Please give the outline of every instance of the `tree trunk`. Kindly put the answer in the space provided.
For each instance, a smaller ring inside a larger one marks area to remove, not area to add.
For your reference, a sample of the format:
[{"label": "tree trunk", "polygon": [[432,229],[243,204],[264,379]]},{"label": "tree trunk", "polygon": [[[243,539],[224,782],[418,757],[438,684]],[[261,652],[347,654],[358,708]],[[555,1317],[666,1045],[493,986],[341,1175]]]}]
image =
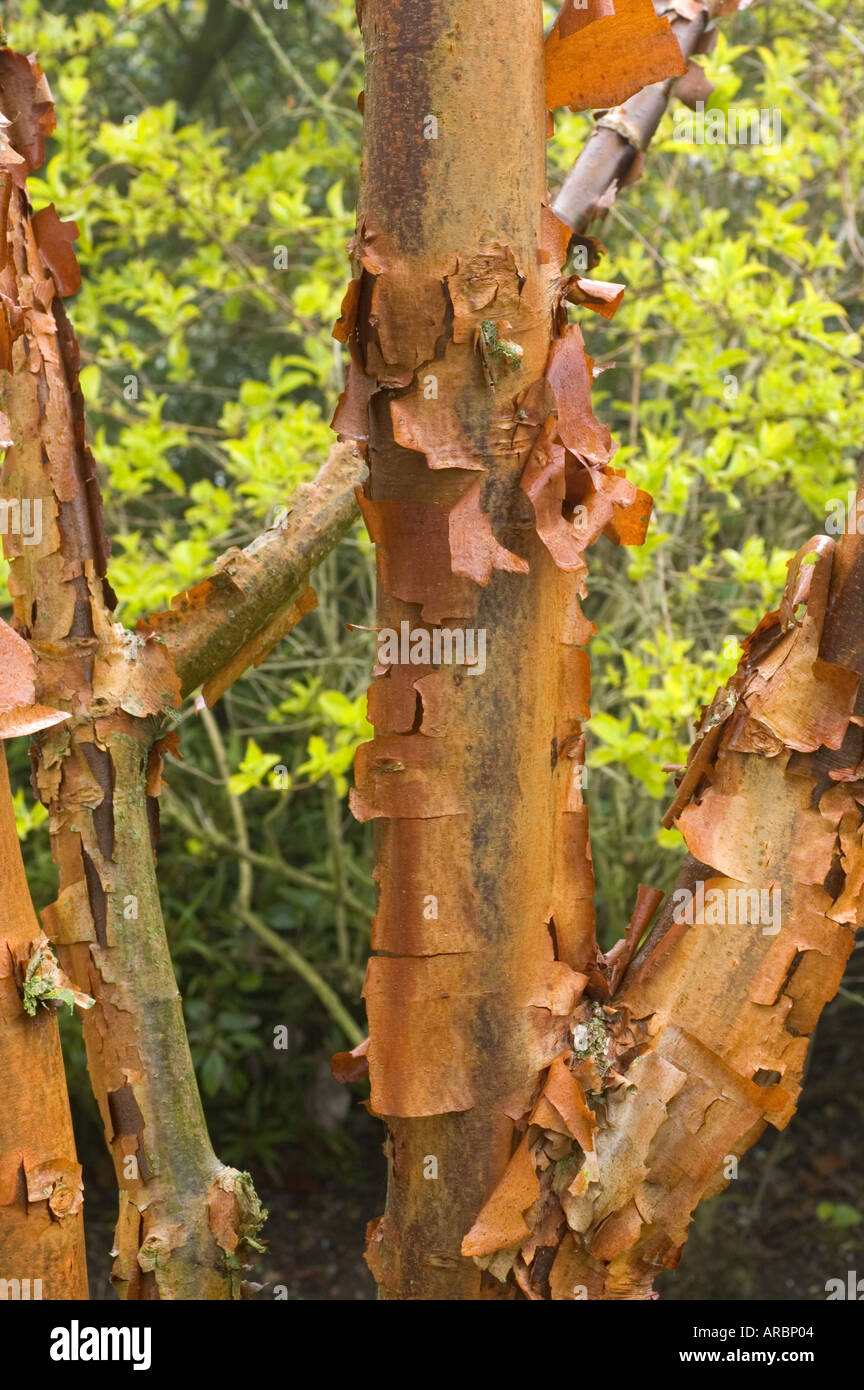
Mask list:
[{"label": "tree trunk", "polygon": [[21,854],[4,751],[0,743],[0,881],[3,885],[4,907],[0,954],[0,1280],[20,1281],[12,1295],[51,1300],[86,1300],[88,1296],[83,1220],[81,1170],[76,1154],[56,1014],[51,1007],[36,1006],[32,1017],[24,1008],[19,982],[43,937],[29,895]]},{"label": "tree trunk", "polygon": [[[736,1177],[738,1161],[767,1125],[782,1129],[794,1114],[810,1037],[824,1005],[837,991],[862,915],[864,800],[862,732],[855,715],[862,655],[840,635],[857,613],[847,600],[860,587],[860,560],[846,570],[846,556],[838,563],[831,622],[826,623],[835,544],[824,536],[807,543],[793,562],[779,612],[768,616],[745,644],[740,669],[707,710],[668,820],[679,825],[691,850],[663,916],[623,982],[602,1011],[602,1095],[597,1095],[596,1173],[579,1164],[558,1194],[567,1225],[548,1279],[552,1297],[649,1298],[657,1270],[676,1265],[695,1206]],[[844,552],[861,544],[847,537]]]},{"label": "tree trunk", "polygon": [[[333,424],[343,436],[368,440],[371,474],[360,503],[379,553],[379,660],[368,704],[376,738],[357,753],[354,812],[376,822],[379,900],[366,986],[372,1109],[386,1120],[389,1179],[386,1213],[370,1227],[367,1257],[386,1299],[627,1299],[652,1297],[653,1275],[676,1262],[696,1202],[720,1188],[767,1123],[785,1125],[793,1110],[809,1034],[842,975],[859,909],[860,810],[855,799],[859,729],[850,723],[858,671],[819,655],[832,560],[829,546],[806,547],[792,572],[783,606],[752,637],[737,675],[711,708],[680,788],[675,814],[696,856],[682,876],[692,910],[656,937],[621,981],[662,895],[642,886],[624,939],[604,958],[595,945],[580,722],[588,716],[584,550],[602,531],[624,544],[642,539],[649,502],[608,465],[614,447],[590,409],[591,365],[562,305],[615,297],[560,276],[568,232],[540,206],[543,189],[543,57],[538,4],[514,3],[504,24],[492,6],[437,0],[408,5],[365,0],[361,19],[367,55],[365,176],[354,245],[355,274],[336,333],[352,347],[350,379]],[[553,31],[546,91],[612,105],[646,81],[683,72],[680,52],[658,63],[654,7],[631,0],[615,9],[615,47],[605,55],[599,14],[566,35]],[[435,652],[431,636],[438,627],[486,638],[474,670]],[[842,747],[841,785],[832,787],[819,758]]]},{"label": "tree trunk", "polygon": [[35,654],[37,699],[72,716],[38,739],[34,781],[50,813],[51,848],[59,870],[59,899],[43,916],[71,980],[97,1002],[83,1020],[89,1071],[121,1191],[113,1279],[121,1297],[224,1299],[239,1296],[244,1256],[264,1218],[248,1176],[222,1166],[213,1154],[202,1111],[161,914],[154,867],[155,816],[160,750],[155,746],[166,712],[179,702],[179,682],[163,643],[149,637],[136,639],[112,621],[113,595],[105,577],[108,548],[94,463],[85,443],[77,345],[60,297],[79,288],[80,275],[71,244],[76,230],[48,208],[31,217],[25,178],[44,158],[44,138],[53,127],[53,109],[41,69],[25,56],[0,50],[0,107],[10,114],[3,153],[2,247],[2,403],[12,425],[2,479],[4,497],[30,503],[41,524],[28,541],[21,534],[4,535],[16,626]]},{"label": "tree trunk", "polygon": [[[561,1051],[570,1015],[594,960],[591,869],[580,773],[588,690],[586,643],[591,630],[578,609],[586,546],[611,519],[641,506],[633,487],[607,468],[612,443],[589,409],[590,369],[578,327],[566,327],[559,270],[570,234],[545,208],[543,35],[539,4],[519,0],[507,9],[452,0],[394,4],[366,0],[361,17],[367,57],[365,175],[354,248],[356,272],[339,329],[355,357],[335,428],[369,440],[370,478],[361,505],[379,553],[378,629],[412,633],[416,655],[386,655],[368,702],[377,737],[358,754],[353,806],[360,819],[376,819],[379,899],[365,993],[370,1024],[369,1063],[373,1110],[386,1117],[390,1165],[387,1212],[371,1233],[370,1259],[386,1298],[456,1299],[493,1296],[499,1286],[461,1253],[462,1239],[511,1158],[516,1124],[530,1104],[539,1071]],[[440,664],[422,650],[423,636],[443,627],[485,646],[485,665]]]}]

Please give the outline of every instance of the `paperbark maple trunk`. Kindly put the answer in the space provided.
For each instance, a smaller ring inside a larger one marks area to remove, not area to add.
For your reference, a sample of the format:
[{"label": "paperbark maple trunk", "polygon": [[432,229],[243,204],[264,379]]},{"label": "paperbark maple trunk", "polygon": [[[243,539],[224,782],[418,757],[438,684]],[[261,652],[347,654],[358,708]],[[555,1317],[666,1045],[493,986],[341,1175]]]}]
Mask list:
[{"label": "paperbark maple trunk", "polygon": [[[378,630],[411,633],[415,656],[385,655],[368,701],[376,738],[358,752],[353,806],[360,819],[376,819],[379,901],[365,993],[370,1025],[369,1064],[373,1109],[387,1119],[389,1183],[386,1213],[370,1232],[369,1258],[385,1298],[466,1299],[496,1296],[500,1286],[461,1251],[463,1237],[511,1159],[516,1123],[530,1106],[540,1072],[562,1049],[567,1023],[594,959],[591,867],[579,775],[588,690],[586,643],[591,630],[578,609],[586,546],[614,518],[644,511],[644,497],[607,466],[612,443],[589,409],[590,367],[577,326],[566,327],[560,269],[570,234],[545,208],[544,61],[541,6],[518,0],[507,9],[457,0],[364,0],[361,19],[367,59],[364,178],[354,248],[356,274],[337,330],[353,351],[349,382],[333,424],[342,435],[368,439],[371,476],[360,503],[379,554]],[[485,646],[485,669],[440,661],[422,646],[441,627]],[[582,503],[581,531],[561,513]]]},{"label": "paperbark maple trunk", "polygon": [[263,1217],[249,1178],[220,1164],[210,1146],[185,1031],[155,880],[153,828],[160,753],[155,746],[166,710],[179,702],[179,681],[163,643],[148,636],[137,640],[112,620],[113,596],[105,578],[107,551],[95,465],[85,442],[77,344],[61,300],[81,284],[72,245],[75,226],[60,223],[52,207],[31,215],[25,178],[44,158],[44,139],[55,125],[49,91],[37,63],[7,48],[0,51],[0,107],[8,114],[0,163],[0,330],[0,388],[9,431],[1,484],[4,498],[28,506],[40,522],[28,537],[12,530],[4,536],[16,625],[36,657],[36,698],[72,717],[37,737],[34,783],[50,812],[51,849],[59,869],[59,898],[42,916],[69,976],[96,1004],[83,1019],[89,1071],[121,1191],[113,1279],[121,1297],[223,1299],[239,1296],[244,1254]]},{"label": "paperbark maple trunk", "polygon": [[609,1035],[624,1089],[611,1096],[596,1138],[601,1188],[581,1187],[557,1261],[558,1288],[581,1286],[591,1298],[648,1297],[658,1268],[676,1263],[695,1204],[726,1186],[738,1160],[769,1124],[783,1129],[794,1113],[810,1038],[824,1006],[837,991],[864,913],[864,637],[864,539],[854,532],[836,544],[824,535],[807,543],[793,560],[780,609],[767,617],[745,645],[740,671],[717,695],[706,715],[666,823],[679,825],[691,851],[664,910],[607,1010]]},{"label": "paperbark maple trunk", "polygon": [[[679,826],[691,851],[666,910],[603,1014],[610,1079],[597,1106],[597,1185],[578,1172],[564,1202],[568,1224],[550,1277],[553,1288],[599,1299],[649,1298],[657,1271],[676,1265],[695,1206],[735,1177],[738,1161],[769,1124],[783,1129],[794,1113],[810,1038],[823,1007],[836,992],[862,919],[864,759],[860,718],[860,559],[835,561],[834,543],[824,536],[806,544],[793,562],[779,612],[768,616],[745,644],[740,669],[707,710],[668,820]],[[841,548],[861,550],[856,536]]]},{"label": "paperbark maple trunk", "polygon": [[[644,534],[647,500],[610,467],[612,442],[589,408],[590,367],[563,300],[612,307],[617,289],[560,276],[568,232],[539,208],[543,185],[543,77],[538,5],[514,3],[504,25],[496,8],[450,0],[394,4],[365,0],[361,16],[367,59],[365,176],[354,245],[355,274],[337,331],[353,352],[349,381],[333,424],[343,436],[368,441],[371,475],[360,502],[379,555],[379,660],[368,703],[376,738],[357,753],[354,812],[376,822],[379,900],[365,989],[372,1109],[386,1120],[389,1179],[386,1213],[370,1227],[367,1256],[385,1299],[651,1298],[655,1272],[676,1262],[696,1203],[724,1185],[735,1162],[769,1122],[782,1127],[792,1115],[809,1035],[850,954],[863,880],[860,727],[850,723],[859,680],[856,662],[821,649],[833,548],[814,543],[797,558],[782,606],[747,643],[741,668],[706,716],[673,811],[696,856],[682,876],[692,910],[654,938],[621,981],[662,895],[642,885],[625,936],[605,958],[595,945],[580,723],[589,714],[583,552],[601,531],[630,544]],[[547,45],[546,91],[560,104],[610,105],[645,83],[683,72],[683,60],[648,0],[622,0],[554,30]],[[432,647],[433,629],[466,630],[485,634],[482,671],[453,666]]]},{"label": "paperbark maple trunk", "polygon": [[50,1300],[86,1300],[88,1296],[83,1222],[81,1168],[77,1161],[56,1013],[51,1008],[38,1007],[32,1017],[24,1009],[19,981],[42,934],[31,902],[18,839],[5,753],[0,743],[0,882],[3,888],[3,917],[0,932],[0,1280],[10,1281],[13,1295]]}]

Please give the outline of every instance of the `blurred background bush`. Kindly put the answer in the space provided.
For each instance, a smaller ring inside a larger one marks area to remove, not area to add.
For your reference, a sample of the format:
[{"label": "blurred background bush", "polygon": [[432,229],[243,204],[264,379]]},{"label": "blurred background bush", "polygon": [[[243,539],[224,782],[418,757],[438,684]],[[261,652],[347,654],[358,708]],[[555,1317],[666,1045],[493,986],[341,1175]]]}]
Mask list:
[{"label": "blurred background bush", "polygon": [[[763,3],[725,24],[705,65],[715,89],[708,106],[777,109],[783,122],[780,148],[678,143],[668,112],[638,183],[625,191],[598,232],[608,250],[594,274],[629,286],[614,323],[583,313],[587,349],[603,367],[594,406],[621,444],[616,462],[656,498],[648,544],[636,553],[602,543],[592,553],[588,613],[600,630],[592,648],[593,688],[588,787],[601,925],[607,945],[625,924],[639,880],[668,887],[682,855],[680,835],[658,829],[671,786],[663,766],[683,762],[699,710],[735,665],[738,642],[777,600],[789,554],[825,523],[827,503],[855,486],[864,426],[862,319],[862,47],[861,2]],[[104,474],[113,581],[127,625],[200,578],[225,546],[246,544],[317,470],[330,444],[329,419],[344,378],[343,352],[329,335],[343,292],[359,170],[362,56],[352,3],[326,0],[52,0],[11,0],[4,13],[7,41],[37,53],[54,91],[60,125],[30,195],[78,224],[84,287],[69,307],[81,344],[93,447]],[[374,557],[360,525],[314,576],[320,606],[204,719],[188,710],[181,721],[183,762],[171,762],[163,803],[159,882],[198,1075],[217,1152],[279,1191],[380,1180],[378,1123],[330,1080],[326,1058],[365,1033],[360,995],[374,899],[370,834],[346,810],[353,749],[370,734],[364,713],[373,637],[346,624],[372,625]],[[76,1021],[63,1026],[80,1147],[95,1184],[111,1188]],[[43,812],[32,803],[22,754],[16,755],[17,810],[37,907],[56,895]],[[834,1085],[861,1032],[855,966],[830,1014]],[[552,188],[567,172],[590,130],[590,116],[559,113],[549,149]],[[862,1196],[836,1186],[830,1166],[807,1211],[835,1241],[857,1227],[824,1215]]]}]

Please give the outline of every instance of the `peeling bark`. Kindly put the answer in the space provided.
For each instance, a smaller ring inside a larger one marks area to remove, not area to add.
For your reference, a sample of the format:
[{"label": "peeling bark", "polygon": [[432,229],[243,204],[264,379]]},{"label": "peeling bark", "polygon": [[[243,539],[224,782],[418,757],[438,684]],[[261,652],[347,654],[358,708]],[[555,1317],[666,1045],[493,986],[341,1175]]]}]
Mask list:
[{"label": "peeling bark", "polygon": [[[378,628],[485,633],[485,670],[391,664],[378,669],[369,702],[376,739],[358,752],[353,810],[376,823],[379,901],[366,986],[372,1109],[387,1120],[389,1183],[386,1214],[370,1229],[368,1258],[385,1298],[463,1299],[496,1296],[500,1286],[461,1250],[463,1238],[503,1173],[532,1185],[517,1131],[545,1068],[562,1052],[570,1017],[596,963],[587,816],[581,795],[582,721],[588,714],[587,642],[593,629],[581,614],[586,548],[603,532],[619,542],[641,540],[651,503],[610,465],[615,446],[590,407],[591,366],[577,325],[567,326],[564,298],[576,293],[611,311],[621,287],[574,285],[560,273],[570,233],[544,206],[544,57],[539,9],[529,0],[510,6],[506,26],[451,0],[392,5],[365,0],[362,21],[367,58],[365,178],[353,248],[355,273],[336,332],[351,348],[353,377],[334,423],[341,433],[369,443],[370,477],[360,503],[378,551]],[[423,140],[427,113],[438,113],[438,138]]]},{"label": "peeling bark", "polygon": [[[676,1264],[696,1204],[726,1186],[738,1160],[769,1124],[781,1130],[794,1113],[809,1040],[823,1007],[837,991],[864,909],[864,747],[858,695],[864,662],[860,639],[860,538],[845,537],[833,585],[834,544],[823,535],[810,542],[795,556],[779,611],[768,615],[744,645],[740,668],[707,709],[667,821],[679,825],[692,852],[663,915],[617,990],[604,987],[602,973],[587,986],[596,1001],[575,1025],[571,1046],[553,1063],[523,1139],[535,1181],[512,1192],[501,1182],[466,1239],[466,1250],[492,1259],[499,1276],[510,1271],[527,1298],[650,1299],[657,1271]],[[570,1115],[549,1084],[561,1063],[590,1089],[590,1134],[580,1109]],[[528,1233],[513,1241],[514,1215],[523,1219]]]},{"label": "peeling bark", "polygon": [[566,106],[580,110],[591,108],[614,108],[646,85],[685,74],[686,64],[669,23],[655,11],[666,6],[655,6],[651,0],[614,0],[612,14],[596,12],[587,22],[565,34],[557,21],[546,42],[546,96],[549,109]]},{"label": "peeling bark", "polygon": [[[88,1299],[83,1222],[81,1168],[77,1161],[55,1007],[60,998],[89,1005],[93,1002],[67,988],[36,918],[26,881],[4,751],[0,743],[0,880],[3,886],[4,908],[0,933],[0,1276],[13,1290],[21,1280],[31,1296],[51,1301]],[[65,718],[62,714],[33,705],[32,659],[25,643],[0,623],[0,737],[33,732]]]},{"label": "peeling bark", "polygon": [[[734,0],[727,4],[714,4],[707,0],[654,0],[655,13],[668,21],[687,67],[685,75],[671,76],[642,88],[620,104],[600,115],[589,138],[552,204],[555,214],[579,236],[597,218],[603,216],[621,188],[639,178],[645,153],[658,127],[672,95],[688,104],[713,90],[693,57],[711,49],[717,33],[707,28],[712,18],[743,8]],[[564,6],[558,29],[567,14]]]},{"label": "peeling bark", "polygon": [[[630,965],[663,895],[643,884],[625,935],[605,957],[596,946],[587,812],[581,794],[591,626],[582,616],[587,549],[601,534],[630,545],[643,538],[651,502],[610,465],[615,447],[590,405],[592,365],[562,307],[565,299],[612,311],[620,288],[566,281],[561,272],[570,230],[542,209],[542,55],[536,6],[515,4],[502,31],[451,0],[397,6],[366,0],[362,18],[367,54],[366,173],[354,245],[355,275],[337,332],[351,346],[353,375],[336,425],[369,445],[370,477],[360,503],[378,549],[379,627],[421,634],[470,626],[486,633],[484,670],[379,660],[368,706],[376,737],[357,754],[354,813],[376,823],[378,902],[366,987],[371,1108],[386,1120],[389,1179],[386,1213],[370,1226],[367,1257],[384,1299],[651,1299],[655,1272],[676,1263],[696,1203],[723,1186],[734,1163],[770,1124],[782,1128],[793,1112],[809,1036],[850,955],[864,882],[864,766],[857,710],[859,669],[838,633],[854,612],[864,569],[843,551],[828,625],[832,544],[816,541],[797,556],[782,603],[747,642],[739,671],[706,713],[672,812],[693,853],[659,927]],[[602,68],[602,7],[566,41],[592,40]],[[493,73],[507,92],[507,123],[483,98]],[[335,1061],[337,1072],[357,1076],[361,1051]],[[438,136],[423,146],[423,116],[436,111]]]},{"label": "peeling bark", "polygon": [[38,737],[34,774],[37,791],[49,811],[52,851],[59,870],[59,900],[43,914],[45,926],[75,986],[96,1001],[83,1020],[89,1071],[121,1190],[113,1279],[122,1298],[227,1298],[239,1296],[242,1263],[262,1218],[246,1177],[222,1166],[212,1152],[198,1094],[158,899],[146,783],[151,750],[168,712],[180,702],[179,681],[164,644],[151,632],[135,637],[112,621],[113,596],[105,578],[108,548],[94,463],[85,441],[77,345],[60,297],[79,283],[71,267],[71,230],[51,217],[31,218],[25,175],[41,162],[43,137],[53,121],[49,92],[37,64],[5,48],[0,54],[0,107],[15,115],[6,128],[0,171],[8,193],[0,235],[6,258],[0,277],[0,389],[11,438],[2,474],[3,496],[41,504],[41,535],[28,545],[16,534],[4,536],[17,631],[26,638],[36,659],[36,696],[43,703],[68,713],[69,719]]}]

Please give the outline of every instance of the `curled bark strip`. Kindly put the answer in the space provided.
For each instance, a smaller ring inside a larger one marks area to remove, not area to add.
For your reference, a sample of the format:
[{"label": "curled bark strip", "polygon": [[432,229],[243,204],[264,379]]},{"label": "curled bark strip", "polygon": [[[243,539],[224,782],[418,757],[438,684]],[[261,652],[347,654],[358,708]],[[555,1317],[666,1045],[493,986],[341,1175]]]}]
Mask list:
[{"label": "curled bark strip", "polygon": [[706,104],[714,90],[714,86],[707,77],[701,65],[691,58],[687,65],[687,71],[684,77],[679,80],[676,86],[676,99],[693,110],[697,110],[700,102]]},{"label": "curled bark strip", "polygon": [[425,454],[430,468],[461,468],[473,470],[483,470],[483,464],[479,453],[466,437],[455,410],[438,406],[435,401],[416,394],[392,400],[390,407],[393,423],[395,441],[404,448]]},{"label": "curled bark strip", "polygon": [[368,440],[369,416],[370,383],[356,363],[352,361],[348,364],[346,385],[339,398],[331,424],[340,442],[352,440],[363,443]]},{"label": "curled bark strip", "polygon": [[583,0],[582,4],[574,0],[564,0],[557,19],[557,27],[562,39],[578,31],[599,18],[612,16],[615,12],[613,0]]},{"label": "curled bark strip", "polygon": [[5,138],[22,162],[14,172],[17,187],[24,189],[27,175],[44,164],[44,143],[57,127],[51,92],[44,73],[34,57],[15,52],[7,46],[0,50],[0,83],[4,96]]},{"label": "curled bark strip", "polygon": [[613,317],[622,300],[626,287],[622,284],[590,279],[576,275],[567,281],[563,296],[569,303],[582,304],[608,319]]},{"label": "curled bark strip", "polygon": [[470,579],[453,573],[450,561],[450,524],[451,508],[444,502],[400,502],[393,500],[372,501],[360,494],[359,501],[370,536],[377,546],[377,562],[379,581],[386,591],[408,604],[420,604],[422,620],[434,624],[471,617],[476,610],[476,587]]},{"label": "curled bark strip", "polygon": [[582,538],[564,516],[564,505],[566,498],[566,452],[562,444],[554,442],[545,429],[538,438],[527,464],[520,484],[533,506],[537,532],[556,564],[561,568],[575,573],[582,580],[587,571],[584,555],[585,546]]},{"label": "curled bark strip", "polygon": [[640,942],[664,898],[663,892],[640,883],[637,892],[636,903],[625,933],[598,963],[598,968],[592,974],[589,982],[592,993],[599,999],[608,1001],[615,993]]},{"label": "curled bark strip", "polygon": [[586,464],[604,465],[609,462],[615,450],[608,427],[601,424],[594,415],[591,406],[591,362],[584,350],[584,340],[578,323],[568,326],[560,338],[553,344],[546,373],[546,378],[554,396],[557,420],[557,434],[560,441],[575,457]]},{"label": "curled bark strip", "polygon": [[53,276],[58,294],[65,297],[75,294],[81,286],[81,273],[73,247],[78,234],[77,224],[73,222],[64,223],[60,220],[53,202],[33,215],[32,224],[42,262]]},{"label": "curled bark strip", "polygon": [[355,760],[355,786],[351,794],[351,807],[357,819],[364,821],[384,816],[391,818],[422,818],[458,815],[466,809],[462,792],[459,762],[443,740],[410,734],[406,735],[379,735],[370,743],[361,745]]},{"label": "curled bark strip", "polygon": [[35,664],[27,643],[0,618],[0,740],[33,733],[66,721],[70,716],[63,711],[35,703]]},{"label": "curled bark strip", "polygon": [[475,1257],[489,1256],[502,1249],[517,1248],[532,1234],[524,1215],[536,1204],[540,1194],[540,1184],[530,1146],[530,1130],[525,1135],[509,1163],[493,1195],[484,1207],[474,1225],[463,1241],[463,1254]]},{"label": "curled bark strip", "polygon": [[347,1083],[367,1078],[369,1071],[367,1055],[369,1042],[368,1036],[353,1049],[347,1052],[335,1053],[331,1059],[331,1068],[334,1078],[341,1083]]},{"label": "curled bark strip", "polygon": [[[673,76],[661,81],[655,81],[628,98],[616,111],[616,120],[597,125],[557,195],[554,204],[554,213],[577,234],[582,234],[594,219],[606,213],[604,198],[610,189],[612,199],[631,177],[641,152],[647,149],[660,123],[675,83]],[[700,0],[679,0],[675,5],[655,0],[655,11],[671,15],[673,33],[683,59],[688,60],[699,50],[708,20],[708,12]]]},{"label": "curled bark strip", "polygon": [[493,537],[490,517],[481,510],[482,484],[478,481],[449,512],[449,540],[453,573],[482,585],[487,584],[493,570],[503,570],[523,574],[528,572],[529,567],[526,561],[503,548]]},{"label": "curled bark strip", "polygon": [[546,44],[546,100],[550,110],[563,106],[580,109],[613,107],[625,101],[646,86],[686,72],[686,65],[669,21],[657,15],[652,0],[615,0],[613,14],[598,17],[595,21],[564,36],[559,22],[553,27]]}]

